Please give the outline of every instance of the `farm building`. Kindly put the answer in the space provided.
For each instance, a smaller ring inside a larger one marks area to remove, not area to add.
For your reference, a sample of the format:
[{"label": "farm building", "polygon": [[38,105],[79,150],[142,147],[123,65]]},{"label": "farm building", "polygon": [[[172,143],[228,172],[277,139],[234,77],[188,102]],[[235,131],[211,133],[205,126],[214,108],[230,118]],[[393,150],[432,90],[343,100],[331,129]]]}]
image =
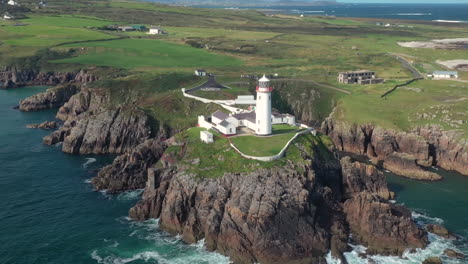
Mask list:
[{"label": "farm building", "polygon": [[214,142],[213,138],[213,134],[207,131],[200,131],[200,138],[202,142],[209,144]]},{"label": "farm building", "polygon": [[132,28],[134,28],[134,30],[139,31],[145,31],[147,28],[143,25],[131,25]]},{"label": "farm building", "polygon": [[161,34],[165,34],[164,30],[159,26],[155,27],[156,26],[152,26],[151,28],[150,26],[149,33],[150,34],[155,34],[153,35]]},{"label": "farm building", "polygon": [[433,73],[428,75],[428,77],[431,77],[435,79],[457,79],[458,77],[458,72],[456,71],[434,71]]},{"label": "farm building", "polygon": [[338,79],[337,77],[338,82],[346,84],[361,84],[363,85],[368,84],[372,84],[383,83],[385,79],[379,78],[377,78],[376,73],[372,71],[362,70],[358,71],[344,72],[339,72]]},{"label": "farm building", "polygon": [[207,74],[207,72],[203,69],[196,69],[195,71],[195,75],[201,77],[206,76]]},{"label": "farm building", "polygon": [[16,6],[19,4],[17,2],[13,0],[9,0],[7,4],[12,6]]},{"label": "farm building", "polygon": [[136,30],[132,27],[128,26],[121,26],[117,28],[120,30],[126,32],[130,31],[134,31]]}]

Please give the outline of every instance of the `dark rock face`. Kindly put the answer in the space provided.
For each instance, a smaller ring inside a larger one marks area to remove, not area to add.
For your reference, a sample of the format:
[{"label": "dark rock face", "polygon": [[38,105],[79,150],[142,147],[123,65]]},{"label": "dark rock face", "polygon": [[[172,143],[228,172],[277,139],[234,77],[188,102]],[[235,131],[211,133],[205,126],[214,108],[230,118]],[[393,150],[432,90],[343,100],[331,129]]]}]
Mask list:
[{"label": "dark rock face", "polygon": [[139,145],[131,152],[123,154],[115,159],[112,164],[101,169],[96,177],[91,180],[96,190],[106,190],[110,193],[116,193],[128,190],[140,189],[144,188],[147,181],[147,170],[159,160],[163,153],[166,145],[155,139],[149,139]]},{"label": "dark rock face", "polygon": [[441,264],[443,263],[441,259],[437,257],[431,257],[427,258],[426,260],[424,260],[422,264]]},{"label": "dark rock face", "polygon": [[400,175],[405,175],[406,177],[418,180],[422,180],[433,181],[442,180],[442,176],[438,174],[428,171],[424,170],[422,167],[417,164],[417,160],[409,154],[403,153],[395,153],[385,156],[383,166],[384,168],[393,172]]},{"label": "dark rock face", "polygon": [[444,252],[445,255],[451,258],[460,259],[464,259],[465,255],[463,253],[455,251],[450,249],[446,249]]},{"label": "dark rock face", "polygon": [[412,220],[410,211],[406,208],[402,206],[391,204],[370,193],[363,192],[348,200],[344,204],[344,208],[351,232],[355,235],[356,240],[360,243],[368,245],[367,254],[401,255],[407,248],[424,248],[428,243],[427,234],[416,225]]},{"label": "dark rock face", "polygon": [[20,101],[19,106],[20,111],[37,111],[46,109],[57,108],[61,106],[71,98],[75,94],[80,90],[76,85],[64,85],[57,87],[51,88],[44,92],[36,94],[25,99]]},{"label": "dark rock face", "polygon": [[[416,129],[410,132],[398,132],[391,130],[387,130],[371,125],[352,125],[329,117],[322,124],[322,132],[330,136],[339,150],[368,156],[376,163],[382,163],[385,167],[385,159],[395,153],[404,153],[410,155],[419,166],[439,166],[448,170],[455,170],[465,175],[468,175],[468,141],[458,140],[457,134],[453,131],[445,131],[436,126],[427,126]],[[405,166],[393,164],[392,167],[396,168],[400,168],[399,174],[410,177],[415,174],[415,168],[413,165],[410,170],[404,170]],[[396,162],[395,158],[390,158],[391,162]],[[425,178],[432,179],[431,175]]]},{"label": "dark rock face", "polygon": [[122,107],[106,108],[106,104],[109,99],[105,93],[96,89],[92,90],[83,87],[81,92],[71,97],[69,101],[60,108],[57,117],[65,121],[63,126],[59,130],[43,138],[44,144],[55,144],[59,142],[63,142],[62,151],[73,154],[99,154],[110,153],[121,154],[130,151],[150,137],[151,133],[148,117],[143,111],[133,106],[127,107]]},{"label": "dark rock face", "polygon": [[[159,218],[161,228],[169,232],[181,234],[185,241],[192,243],[204,238],[209,250],[214,250],[231,257],[234,263],[325,263],[325,255],[331,251],[333,256],[344,260],[342,253],[348,250],[349,230],[371,249],[372,253],[401,254],[405,248],[425,247],[427,243],[426,232],[415,225],[408,210],[388,203],[383,197],[388,198],[392,195],[388,190],[384,177],[373,166],[352,162],[348,157],[339,162],[331,160],[326,163],[314,160],[311,165],[298,168],[293,163],[283,168],[266,169],[248,173],[226,173],[223,177],[215,179],[197,179],[174,164],[162,169],[149,169],[147,185],[142,200],[128,212],[133,219],[140,220],[151,218]],[[364,235],[369,232],[377,232],[375,238]],[[363,226],[358,225],[362,219],[366,219]]]},{"label": "dark rock face", "polygon": [[448,230],[440,225],[430,224],[426,226],[427,231],[435,234],[442,237],[449,239],[457,239],[457,237]]},{"label": "dark rock face", "polygon": [[22,86],[35,85],[41,85],[54,86],[62,84],[66,84],[74,82],[81,83],[88,83],[97,80],[97,77],[90,74],[83,70],[76,72],[43,72],[32,70],[19,70],[15,68],[7,67],[0,70],[0,88],[13,88]]},{"label": "dark rock face", "polygon": [[30,124],[26,126],[29,128],[34,128],[47,129],[55,129],[57,126],[57,122],[53,121],[45,121],[45,122],[38,124]]}]

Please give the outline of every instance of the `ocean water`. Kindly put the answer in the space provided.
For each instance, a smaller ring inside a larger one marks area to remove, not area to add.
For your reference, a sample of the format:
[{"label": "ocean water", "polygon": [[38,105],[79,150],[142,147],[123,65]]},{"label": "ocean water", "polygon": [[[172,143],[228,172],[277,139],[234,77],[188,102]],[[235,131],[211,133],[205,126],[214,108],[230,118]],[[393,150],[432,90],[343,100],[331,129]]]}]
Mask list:
[{"label": "ocean water", "polygon": [[[392,4],[388,3],[382,4],[348,4],[338,5],[316,6],[278,6],[250,7],[257,9],[275,10],[274,12],[282,13],[312,15],[328,16],[347,17],[358,17],[377,18],[415,20],[442,20],[468,22],[468,4],[446,4],[441,0],[441,4]],[[215,7],[213,6],[203,6],[206,7]]]},{"label": "ocean water", "polygon": [[94,175],[93,171],[112,161],[112,156],[78,156],[62,153],[58,146],[44,146],[41,140],[49,131],[25,128],[26,124],[53,120],[56,111],[25,113],[11,109],[21,99],[45,89],[44,87],[30,87],[11,90],[0,90],[0,264],[45,264],[110,263],[115,264],[132,263],[200,263],[209,264],[228,263],[228,259],[218,254],[206,252],[202,243],[195,245],[186,245],[178,238],[159,231],[157,220],[138,223],[130,221],[127,217],[128,210],[140,197],[142,190],[112,196],[93,191],[89,179]]},{"label": "ocean water", "polygon": [[[94,192],[89,182],[95,170],[111,162],[112,156],[79,156],[62,153],[58,146],[46,146],[41,143],[42,136],[48,135],[48,131],[25,128],[27,124],[40,122],[53,119],[55,111],[24,113],[12,109],[19,100],[45,89],[45,87],[29,87],[12,90],[0,90],[0,254],[0,263],[30,264],[55,263],[63,264],[74,263],[136,264],[143,263],[186,264],[216,264],[229,263],[229,259],[219,254],[208,252],[204,249],[203,242],[193,245],[186,245],[176,236],[172,236],[159,229],[157,220],[138,222],[130,221],[127,217],[128,210],[140,197],[142,190],[127,192],[114,196],[101,192]],[[445,181],[438,183],[429,183],[417,182],[390,175],[389,179],[392,187],[398,194],[397,203],[402,203],[415,210],[414,217],[422,224],[432,222],[443,224],[459,235],[465,238],[459,241],[447,241],[431,234],[431,245],[425,250],[406,254],[407,260],[389,257],[372,257],[376,263],[420,263],[426,256],[441,255],[445,248],[456,248],[468,253],[466,238],[468,234],[468,178],[454,173],[439,171],[446,177]],[[350,263],[369,263],[359,257],[358,253],[364,250],[363,246],[353,245],[355,251],[346,254]],[[338,262],[329,257],[330,264]],[[450,261],[449,263],[464,263],[460,261]]]}]

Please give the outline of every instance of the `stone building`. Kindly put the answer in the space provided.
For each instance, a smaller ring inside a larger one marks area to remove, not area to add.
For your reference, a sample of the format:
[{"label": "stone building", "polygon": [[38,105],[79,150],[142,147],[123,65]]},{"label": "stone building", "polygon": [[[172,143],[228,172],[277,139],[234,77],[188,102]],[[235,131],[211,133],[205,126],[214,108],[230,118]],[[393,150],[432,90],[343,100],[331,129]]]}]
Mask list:
[{"label": "stone building", "polygon": [[360,71],[340,72],[337,79],[339,83],[350,84],[359,84],[363,85],[370,84],[374,84],[383,83],[384,79],[376,77],[376,72],[373,71],[361,70]]}]

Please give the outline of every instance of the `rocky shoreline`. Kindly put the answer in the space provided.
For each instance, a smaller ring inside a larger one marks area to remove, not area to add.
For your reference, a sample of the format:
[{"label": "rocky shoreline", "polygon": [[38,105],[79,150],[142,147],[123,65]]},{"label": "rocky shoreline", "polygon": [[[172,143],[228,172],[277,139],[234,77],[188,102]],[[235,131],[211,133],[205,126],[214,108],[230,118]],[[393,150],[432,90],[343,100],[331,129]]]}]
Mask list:
[{"label": "rocky shoreline", "polygon": [[[128,212],[131,218],[139,221],[158,217],[161,229],[176,234],[181,234],[184,241],[191,243],[204,239],[208,250],[216,251],[228,256],[236,263],[326,263],[325,256],[329,253],[346,263],[343,253],[349,251],[349,242],[368,246],[367,254],[400,255],[407,249],[423,248],[428,244],[427,231],[416,224],[407,208],[388,202],[395,195],[389,191],[384,175],[374,166],[354,161],[350,158],[324,160],[305,151],[301,154],[308,165],[290,164],[283,168],[263,169],[249,173],[226,172],[224,176],[216,179],[200,179],[188,173],[176,163],[164,162],[164,150],[172,144],[181,144],[174,139],[160,141],[171,136],[166,130],[152,131],[148,116],[136,106],[111,106],[109,96],[104,90],[69,84],[65,84],[24,100],[19,104],[22,111],[34,111],[61,106],[56,117],[64,122],[60,128],[44,138],[46,144],[62,143],[62,151],[73,154],[120,154],[113,163],[101,169],[92,182],[96,189],[114,193],[146,187],[142,199]],[[454,147],[443,131],[436,130],[431,133],[421,128],[419,136],[396,134],[368,126],[350,128],[331,119],[327,119],[321,127],[333,140],[340,150],[370,155],[376,164],[398,171],[399,164],[410,164],[414,175],[419,175],[424,166],[436,165],[459,169],[466,157],[463,153],[464,148]],[[430,143],[424,141],[424,134],[437,141]],[[429,174],[424,173],[419,177],[427,179]],[[444,142],[452,148],[444,150]]]},{"label": "rocky shoreline", "polygon": [[447,170],[453,170],[468,176],[468,141],[464,140],[457,140],[458,136],[454,131],[445,131],[439,127],[435,126],[430,126],[420,127],[409,132],[399,132],[392,130],[386,130],[380,127],[369,124],[363,125],[349,124],[345,122],[334,119],[333,115],[326,119],[322,124],[321,131],[332,139],[336,146],[340,151],[353,153],[366,156],[370,158],[374,164],[381,166],[398,174],[406,177],[421,180],[441,180],[440,176],[427,170],[426,167],[437,166]]}]

